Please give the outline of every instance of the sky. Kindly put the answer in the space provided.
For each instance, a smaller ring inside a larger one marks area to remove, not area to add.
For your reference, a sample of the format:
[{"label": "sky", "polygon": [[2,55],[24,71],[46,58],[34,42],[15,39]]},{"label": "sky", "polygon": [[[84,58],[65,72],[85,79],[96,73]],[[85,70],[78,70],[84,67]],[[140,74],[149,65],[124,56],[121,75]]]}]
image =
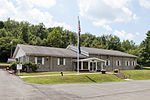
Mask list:
[{"label": "sky", "polygon": [[140,42],[146,38],[146,34],[145,33],[149,30],[150,16],[149,11],[150,13],[150,0],[0,0],[0,20],[5,21],[9,18],[18,21],[27,21],[31,23],[32,24],[36,24],[43,23],[47,27],[61,26],[71,31],[78,32],[78,21],[77,17],[79,16],[80,18],[81,30],[81,34],[88,33],[90,33],[97,36],[100,36],[104,34],[110,34],[118,36],[121,40],[121,41],[126,40],[133,40],[136,44],[140,44]]}]

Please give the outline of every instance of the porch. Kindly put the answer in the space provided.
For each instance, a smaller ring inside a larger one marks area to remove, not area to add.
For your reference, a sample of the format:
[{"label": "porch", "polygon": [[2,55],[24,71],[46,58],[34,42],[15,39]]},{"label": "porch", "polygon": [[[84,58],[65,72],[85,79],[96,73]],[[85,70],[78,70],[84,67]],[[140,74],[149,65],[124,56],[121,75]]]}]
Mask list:
[{"label": "porch", "polygon": [[[79,62],[79,70],[82,71],[86,71],[95,72],[100,71],[104,69],[105,69],[104,62],[105,64],[105,60],[93,57],[93,58],[80,59]],[[75,60],[74,63],[74,69],[77,70],[77,60]]]}]

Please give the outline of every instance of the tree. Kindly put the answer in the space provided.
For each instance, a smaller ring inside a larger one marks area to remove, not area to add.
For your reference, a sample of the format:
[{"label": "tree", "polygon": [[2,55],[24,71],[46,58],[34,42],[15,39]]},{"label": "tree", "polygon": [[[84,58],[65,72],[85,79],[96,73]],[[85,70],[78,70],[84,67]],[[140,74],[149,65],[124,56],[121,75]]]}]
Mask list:
[{"label": "tree", "polygon": [[[5,62],[9,59],[7,58],[10,58],[11,48],[12,48],[13,53],[15,49],[17,44],[24,44],[24,41],[23,41],[19,39],[15,39],[12,37],[3,37],[1,38],[0,39],[0,62]],[[13,45],[10,44],[11,40],[13,43]]]},{"label": "tree", "polygon": [[50,32],[47,38],[48,46],[55,47],[60,47],[60,44],[61,46],[63,42],[62,39],[62,34],[61,36],[60,31],[55,28],[52,32]]},{"label": "tree", "polygon": [[3,37],[9,36],[8,35],[7,31],[3,28],[1,29],[0,30],[0,38]]},{"label": "tree", "polygon": [[141,44],[142,49],[141,49],[140,53],[140,57],[142,62],[140,62],[144,65],[150,66],[150,31],[149,31],[146,33],[147,37],[146,38]]},{"label": "tree", "polygon": [[4,28],[4,22],[2,21],[0,21],[0,29]]}]

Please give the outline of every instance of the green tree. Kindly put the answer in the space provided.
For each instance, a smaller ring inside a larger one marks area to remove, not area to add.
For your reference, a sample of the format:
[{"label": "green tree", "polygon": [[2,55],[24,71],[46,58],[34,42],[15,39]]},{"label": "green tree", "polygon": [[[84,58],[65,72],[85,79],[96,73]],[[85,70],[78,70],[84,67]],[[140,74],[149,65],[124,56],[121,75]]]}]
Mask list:
[{"label": "green tree", "polygon": [[142,49],[141,49],[140,53],[140,57],[142,62],[140,62],[144,65],[150,66],[150,31],[149,31],[146,33],[147,37],[146,38],[141,44]]},{"label": "green tree", "polygon": [[48,46],[55,47],[60,47],[60,44],[61,46],[63,42],[62,39],[62,34],[61,36],[60,31],[55,28],[52,32],[51,31],[47,38]]}]

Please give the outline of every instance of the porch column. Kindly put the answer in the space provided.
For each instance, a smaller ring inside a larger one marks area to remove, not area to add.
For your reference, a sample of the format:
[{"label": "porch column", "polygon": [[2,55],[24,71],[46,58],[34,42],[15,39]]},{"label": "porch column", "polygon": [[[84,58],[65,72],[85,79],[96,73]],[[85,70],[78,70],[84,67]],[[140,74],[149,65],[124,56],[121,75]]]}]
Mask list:
[{"label": "porch column", "polygon": [[90,70],[90,61],[88,61],[88,70]]},{"label": "porch column", "polygon": [[103,70],[103,62],[101,62],[101,70]]},{"label": "porch column", "polygon": [[96,72],[97,70],[97,61],[96,63]]},{"label": "porch column", "polygon": [[81,61],[81,70],[83,70],[83,61]]}]

